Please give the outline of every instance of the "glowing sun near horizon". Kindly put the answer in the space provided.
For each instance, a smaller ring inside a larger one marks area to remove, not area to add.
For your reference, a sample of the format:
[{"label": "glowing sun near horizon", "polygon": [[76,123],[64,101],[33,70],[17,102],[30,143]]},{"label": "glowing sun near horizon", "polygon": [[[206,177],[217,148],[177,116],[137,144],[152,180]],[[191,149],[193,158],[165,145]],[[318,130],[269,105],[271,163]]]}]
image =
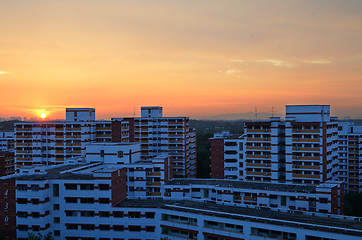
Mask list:
[{"label": "glowing sun near horizon", "polygon": [[45,114],[44,112],[40,114],[40,117],[43,119],[45,119],[47,115],[46,116],[46,112]]}]

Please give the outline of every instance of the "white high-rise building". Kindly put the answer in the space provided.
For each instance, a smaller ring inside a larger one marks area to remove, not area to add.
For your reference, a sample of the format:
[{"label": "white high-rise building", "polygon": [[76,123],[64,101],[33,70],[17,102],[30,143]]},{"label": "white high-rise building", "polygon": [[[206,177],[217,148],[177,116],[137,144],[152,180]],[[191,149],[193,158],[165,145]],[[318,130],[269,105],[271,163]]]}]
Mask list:
[{"label": "white high-rise building", "polygon": [[141,107],[141,118],[115,118],[110,121],[95,121],[95,109],[91,108],[66,108],[66,120],[61,122],[24,122],[15,124],[15,161],[17,168],[34,164],[45,164],[50,165],[63,164],[66,158],[85,155],[86,145],[92,143],[96,143],[119,142],[124,143],[137,142],[141,143],[141,158],[146,159],[161,155],[168,154],[173,157],[174,171],[174,176],[181,177],[196,177],[196,134],[195,129],[189,127],[189,117],[163,117],[162,111],[162,107]]},{"label": "white high-rise building", "polygon": [[145,159],[163,154],[170,154],[173,158],[173,169],[175,177],[196,177],[196,134],[195,129],[189,127],[189,117],[164,117],[162,111],[162,107],[141,107],[141,118],[112,118],[112,142],[137,142],[141,143],[141,157]]},{"label": "white high-rise building", "polygon": [[[281,182],[303,184],[317,184],[332,180],[337,180],[338,160],[338,119],[330,117],[330,107],[327,105],[293,105],[291,106],[286,106],[286,117],[284,121],[279,118],[270,118],[270,120],[245,122],[244,135],[240,137],[220,136],[216,135],[210,139],[211,147],[211,177],[223,179],[235,179],[251,181],[276,182]],[[230,170],[229,166],[230,162],[234,162],[233,171],[236,174],[230,174]]]}]

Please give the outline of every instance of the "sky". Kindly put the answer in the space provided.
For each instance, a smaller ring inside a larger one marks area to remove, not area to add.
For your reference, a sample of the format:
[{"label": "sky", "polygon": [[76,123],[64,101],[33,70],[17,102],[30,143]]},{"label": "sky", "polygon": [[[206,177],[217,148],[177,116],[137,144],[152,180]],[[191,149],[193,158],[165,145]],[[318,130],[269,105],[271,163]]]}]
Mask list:
[{"label": "sky", "polygon": [[331,104],[332,115],[341,117],[362,118],[362,0],[302,0],[230,0],[226,1],[200,0],[127,1],[123,0],[66,0],[62,1],[36,0],[0,0],[0,117],[18,116],[35,117],[46,111],[49,118],[65,118],[65,107],[94,107],[98,119],[139,115],[141,106],[163,106],[165,116],[188,116],[195,118],[220,114],[251,112],[257,107],[258,112],[267,112],[284,113],[286,104]]}]

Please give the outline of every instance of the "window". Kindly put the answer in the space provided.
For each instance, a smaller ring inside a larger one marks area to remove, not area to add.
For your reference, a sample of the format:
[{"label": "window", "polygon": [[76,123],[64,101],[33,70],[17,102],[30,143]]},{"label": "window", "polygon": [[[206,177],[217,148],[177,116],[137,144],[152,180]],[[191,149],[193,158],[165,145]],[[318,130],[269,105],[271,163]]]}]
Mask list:
[{"label": "window", "polygon": [[94,217],[94,211],[81,211],[81,216],[84,217]]},{"label": "window", "polygon": [[99,190],[109,190],[109,184],[99,184]]},{"label": "window", "polygon": [[20,191],[27,191],[27,185],[26,185],[21,184],[17,185],[17,190]]},{"label": "window", "polygon": [[110,213],[108,212],[101,211],[100,213],[99,211],[99,216],[102,217],[109,217],[110,215]]},{"label": "window", "polygon": [[146,226],[146,232],[155,232],[155,226]]},{"label": "window", "polygon": [[67,217],[68,216],[78,216],[78,212],[76,211],[65,211]]},{"label": "window", "polygon": [[37,225],[33,225],[32,228],[33,231],[40,231],[40,226]]},{"label": "window", "polygon": [[77,203],[77,198],[69,197],[65,197],[65,202],[68,203]]},{"label": "window", "polygon": [[128,213],[129,217],[130,218],[140,218],[140,212],[130,212]]},{"label": "window", "polygon": [[31,190],[34,191],[39,191],[39,185],[31,185]]},{"label": "window", "polygon": [[53,221],[54,219],[54,223],[60,223],[60,217],[54,217]]},{"label": "window", "polygon": [[77,184],[65,184],[65,189],[68,190],[77,190]]},{"label": "window", "polygon": [[129,226],[129,231],[138,232],[142,231],[141,230],[141,226],[138,226],[133,225]]},{"label": "window", "polygon": [[18,212],[17,215],[19,218],[27,218],[28,217],[28,213],[26,212]]},{"label": "window", "polygon": [[110,228],[110,225],[99,225],[101,231],[105,231],[108,230],[109,232]]},{"label": "window", "polygon": [[286,206],[286,196],[281,196],[281,206]]},{"label": "window", "polygon": [[113,213],[113,217],[118,218],[122,218],[123,216],[123,212],[118,211],[114,211]]},{"label": "window", "polygon": [[59,184],[53,184],[53,197],[59,197]]},{"label": "window", "polygon": [[147,212],[145,214],[147,219],[148,218],[154,218],[155,217],[155,213],[153,212]]},{"label": "window", "polygon": [[60,209],[60,205],[58,204],[53,204],[53,210],[59,210]]},{"label": "window", "polygon": [[91,224],[82,224],[81,227],[82,230],[94,230],[95,229],[95,225]]},{"label": "window", "polygon": [[54,236],[60,236],[60,230],[54,230]]},{"label": "window", "polygon": [[28,231],[28,226],[26,225],[18,225],[19,232],[20,231]]},{"label": "window", "polygon": [[108,204],[110,202],[109,198],[99,198],[99,203],[102,204]]},{"label": "window", "polygon": [[69,230],[78,230],[78,225],[76,224],[66,224],[66,229]]},{"label": "window", "polygon": [[80,187],[81,190],[93,190],[94,189],[94,185],[92,184],[81,184]]},{"label": "window", "polygon": [[321,198],[319,199],[320,203],[328,203],[328,199],[326,198]]},{"label": "window", "polygon": [[113,228],[114,231],[124,231],[124,226],[122,225],[114,225]]},{"label": "window", "polygon": [[80,198],[80,202],[83,203],[94,203],[94,198]]},{"label": "window", "polygon": [[40,213],[38,212],[32,212],[32,218],[40,218]]},{"label": "window", "polygon": [[31,199],[32,204],[37,204],[35,205],[39,204],[39,199]]},{"label": "window", "polygon": [[18,204],[27,204],[27,199],[23,198],[18,198],[17,201]]}]

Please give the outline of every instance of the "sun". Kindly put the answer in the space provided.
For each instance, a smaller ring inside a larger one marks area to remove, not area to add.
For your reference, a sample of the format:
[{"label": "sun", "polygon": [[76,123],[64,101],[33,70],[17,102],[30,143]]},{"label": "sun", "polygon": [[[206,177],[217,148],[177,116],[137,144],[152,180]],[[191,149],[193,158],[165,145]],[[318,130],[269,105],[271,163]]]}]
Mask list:
[{"label": "sun", "polygon": [[40,117],[43,119],[47,118],[46,117],[46,112],[45,114],[44,112],[40,114]]}]

